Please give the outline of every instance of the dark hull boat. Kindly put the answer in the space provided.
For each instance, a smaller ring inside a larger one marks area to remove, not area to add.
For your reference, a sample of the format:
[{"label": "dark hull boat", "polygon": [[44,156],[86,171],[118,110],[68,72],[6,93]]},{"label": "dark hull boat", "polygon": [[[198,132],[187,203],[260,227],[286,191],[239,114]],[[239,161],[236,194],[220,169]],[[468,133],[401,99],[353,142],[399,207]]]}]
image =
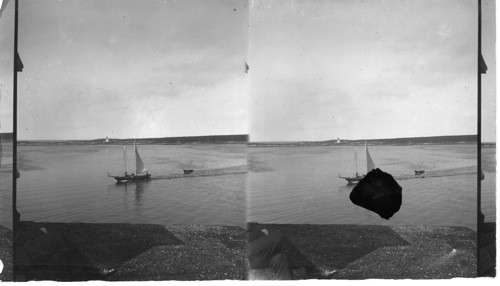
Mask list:
[{"label": "dark hull boat", "polygon": [[415,175],[421,175],[425,173],[425,170],[415,170],[414,169]]},{"label": "dark hull boat", "polygon": [[117,182],[118,183],[132,181],[140,181],[147,180],[151,178],[151,174],[149,174],[147,169],[144,166],[144,164],[140,156],[136,145],[134,141],[135,156],[136,162],[136,173],[128,174],[126,170],[127,170],[126,163],[126,155],[125,146],[123,156],[124,160],[124,174],[122,175],[112,175],[108,173],[108,177],[113,177]]},{"label": "dark hull boat", "polygon": [[365,176],[358,176],[354,177],[340,177],[346,180],[348,184],[356,184]]},{"label": "dark hull boat", "polygon": [[183,169],[184,174],[192,174],[194,170],[192,169]]},{"label": "dark hull boat", "polygon": [[122,176],[111,176],[116,179],[117,183],[125,182],[130,181],[141,181],[150,179],[151,175],[152,174],[146,173],[147,174],[137,175],[127,175],[129,174]]}]

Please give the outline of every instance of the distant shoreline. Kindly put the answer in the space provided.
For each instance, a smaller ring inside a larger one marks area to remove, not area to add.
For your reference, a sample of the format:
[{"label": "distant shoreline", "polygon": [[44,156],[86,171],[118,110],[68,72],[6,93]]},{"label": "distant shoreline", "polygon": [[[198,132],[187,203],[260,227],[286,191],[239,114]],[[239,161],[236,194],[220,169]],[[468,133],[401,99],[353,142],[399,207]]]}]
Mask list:
[{"label": "distant shoreline", "polygon": [[[477,144],[477,135],[460,135],[452,136],[443,136],[421,137],[392,138],[384,139],[361,139],[357,140],[341,139],[338,140],[316,141],[288,142],[248,142],[250,147],[297,146],[357,146],[364,145],[365,143],[371,146],[378,145],[391,145],[396,146],[419,145],[436,145],[459,144]],[[490,143],[482,143],[482,146],[496,146],[495,142]]]},{"label": "distant shoreline", "polygon": [[125,139],[107,138],[103,138],[88,140],[18,140],[18,145],[22,146],[45,145],[128,145],[136,143],[142,145],[173,145],[196,144],[246,144],[248,141],[248,135],[245,134],[241,135],[220,135],[198,136],[175,137],[155,138],[136,138],[138,139],[130,138]]},{"label": "distant shoreline", "polygon": [[[136,143],[142,145],[176,145],[217,144],[247,144],[248,147],[271,147],[332,146],[360,146],[366,143],[371,146],[382,145],[404,146],[411,145],[438,145],[461,144],[477,144],[477,135],[445,136],[422,137],[400,138],[356,140],[341,139],[321,141],[313,141],[249,142],[249,135],[213,135],[211,136],[197,136],[177,137],[155,138],[123,139],[108,138],[110,139],[101,138],[90,140],[21,140],[17,142],[19,146],[58,145],[128,145]],[[496,142],[484,142],[480,145],[485,148],[496,148]]]},{"label": "distant shoreline", "polygon": [[[362,142],[336,143],[335,144],[323,143],[306,142],[298,143],[247,143],[248,147],[257,147],[255,148],[264,147],[303,147],[326,146],[364,146],[364,141]],[[465,145],[476,144],[476,142],[440,142],[418,143],[400,143],[380,142],[372,143],[366,143],[370,146],[410,146],[433,145]],[[483,148],[496,148],[496,144],[494,143],[481,144]]]}]

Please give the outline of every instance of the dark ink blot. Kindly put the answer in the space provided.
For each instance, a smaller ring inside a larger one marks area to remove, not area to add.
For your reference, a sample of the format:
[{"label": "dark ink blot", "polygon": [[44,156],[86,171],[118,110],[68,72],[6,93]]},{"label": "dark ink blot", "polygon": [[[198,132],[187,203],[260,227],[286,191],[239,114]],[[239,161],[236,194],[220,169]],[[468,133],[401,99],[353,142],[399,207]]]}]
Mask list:
[{"label": "dark ink blot", "polygon": [[398,212],[402,203],[402,188],[390,174],[384,172],[377,168],[371,171],[355,186],[350,195],[350,199],[354,204],[375,212],[383,218],[388,219]]}]

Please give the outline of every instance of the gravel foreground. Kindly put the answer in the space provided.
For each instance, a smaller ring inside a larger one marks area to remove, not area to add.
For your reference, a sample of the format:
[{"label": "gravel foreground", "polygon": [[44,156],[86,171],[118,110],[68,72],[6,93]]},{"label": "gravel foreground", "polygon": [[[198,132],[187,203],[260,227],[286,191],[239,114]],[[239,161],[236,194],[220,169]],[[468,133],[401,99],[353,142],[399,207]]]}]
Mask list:
[{"label": "gravel foreground", "polygon": [[[245,229],[234,226],[193,225],[105,224],[21,222],[15,247],[27,245],[37,237],[43,237],[48,234],[61,238],[64,251],[71,253],[71,269],[53,259],[35,260],[16,262],[16,280],[46,280],[69,281],[104,280],[115,281],[184,280],[260,280],[275,279],[271,269],[247,270]],[[457,277],[476,277],[476,233],[465,227],[425,226],[325,225],[259,224],[270,232],[277,231],[284,233],[296,247],[315,263],[341,269],[332,279],[443,279]],[[93,268],[114,268],[115,272],[104,276],[91,273]],[[297,279],[308,279],[303,270],[296,270]],[[41,227],[48,233],[40,232]]]},{"label": "gravel foreground", "polygon": [[12,281],[13,277],[13,264],[12,241],[12,230],[0,225],[0,259],[3,265],[3,269],[0,275],[0,281]]},{"label": "gravel foreground", "polygon": [[[259,227],[266,229],[270,232],[279,231],[286,235],[293,244],[313,262],[325,266],[341,269],[332,279],[447,279],[457,277],[476,277],[477,272],[476,263],[476,233],[467,227],[425,226],[412,226],[408,225],[394,226],[359,225],[303,225],[263,224]],[[274,279],[274,274],[268,269],[263,270],[251,270],[249,274],[249,280]],[[294,270],[297,279],[307,279],[304,269]]]}]

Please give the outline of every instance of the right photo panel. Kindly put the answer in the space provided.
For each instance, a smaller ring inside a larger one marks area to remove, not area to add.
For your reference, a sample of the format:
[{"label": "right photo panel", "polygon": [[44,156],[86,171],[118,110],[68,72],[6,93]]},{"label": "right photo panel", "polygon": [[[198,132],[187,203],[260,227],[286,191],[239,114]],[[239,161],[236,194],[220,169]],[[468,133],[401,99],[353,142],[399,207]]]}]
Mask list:
[{"label": "right photo panel", "polygon": [[481,96],[481,147],[480,151],[481,155],[481,165],[480,180],[481,184],[480,195],[480,204],[478,224],[478,276],[483,277],[492,277],[496,276],[496,171],[496,58],[496,33],[495,20],[496,4],[494,0],[480,0],[481,6],[481,47],[480,51],[481,59],[479,65]]},{"label": "right photo panel", "polygon": [[[249,122],[247,212],[249,279],[257,280],[278,279],[436,279],[477,276],[478,178],[477,112],[478,100],[478,2],[466,0],[420,1],[409,0],[325,1],[254,1],[250,2],[249,97]],[[494,174],[494,148],[482,160],[489,162]],[[494,181],[488,179],[493,188],[483,188],[483,196],[494,197]],[[484,204],[483,212],[494,218],[494,204]]]}]

